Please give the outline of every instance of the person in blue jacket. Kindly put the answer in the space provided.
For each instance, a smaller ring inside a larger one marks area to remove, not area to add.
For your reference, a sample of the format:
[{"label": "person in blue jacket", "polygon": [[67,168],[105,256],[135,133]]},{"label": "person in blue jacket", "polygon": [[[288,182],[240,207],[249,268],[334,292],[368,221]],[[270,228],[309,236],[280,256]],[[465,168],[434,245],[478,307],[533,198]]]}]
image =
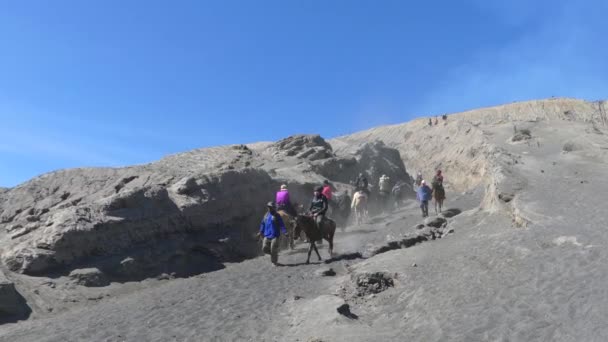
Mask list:
[{"label": "person in blue jacket", "polygon": [[428,203],[430,199],[431,201],[432,195],[432,189],[426,184],[425,180],[422,180],[420,186],[417,190],[417,199],[420,203],[420,207],[422,211],[422,214],[423,218],[428,217]]},{"label": "person in blue jacket", "polygon": [[276,212],[276,208],[273,202],[269,202],[267,205],[267,211],[260,225],[259,235],[263,237],[263,252],[266,254],[270,254],[272,265],[278,266],[279,237],[281,232],[287,236],[287,232],[284,223],[280,215]]}]

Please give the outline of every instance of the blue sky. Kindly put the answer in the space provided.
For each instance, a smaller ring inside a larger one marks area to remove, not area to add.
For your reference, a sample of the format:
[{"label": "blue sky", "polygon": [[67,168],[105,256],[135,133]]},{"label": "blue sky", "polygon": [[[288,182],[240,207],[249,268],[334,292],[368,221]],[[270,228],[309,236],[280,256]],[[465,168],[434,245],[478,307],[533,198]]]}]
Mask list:
[{"label": "blue sky", "polygon": [[594,100],[608,97],[607,1],[494,1],[488,0],[434,1],[309,0],[245,1],[160,1],[148,0],[34,1],[2,2],[0,17],[0,186],[13,186],[39,174],[61,168],[93,166],[117,166],[154,161],[165,155],[204,146],[274,140],[296,133],[318,133],[328,138],[378,125],[401,122],[417,117],[528,99],[565,96]]}]

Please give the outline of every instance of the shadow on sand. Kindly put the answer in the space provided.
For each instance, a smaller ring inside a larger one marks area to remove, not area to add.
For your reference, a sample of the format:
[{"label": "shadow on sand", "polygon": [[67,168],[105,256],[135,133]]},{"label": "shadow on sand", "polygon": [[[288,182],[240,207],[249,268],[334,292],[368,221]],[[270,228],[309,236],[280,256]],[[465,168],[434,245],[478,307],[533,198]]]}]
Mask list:
[{"label": "shadow on sand", "polygon": [[9,313],[6,313],[0,310],[0,325],[8,323],[16,323],[16,322],[28,319],[32,312],[30,307],[27,303],[24,297],[19,293],[15,291],[17,298],[13,312]]}]

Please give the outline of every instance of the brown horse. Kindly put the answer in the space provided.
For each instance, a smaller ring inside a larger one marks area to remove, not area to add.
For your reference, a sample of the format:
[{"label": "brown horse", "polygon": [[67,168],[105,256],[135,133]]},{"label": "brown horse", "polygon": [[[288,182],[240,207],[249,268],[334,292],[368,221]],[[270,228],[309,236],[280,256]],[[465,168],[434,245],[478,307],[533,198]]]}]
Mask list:
[{"label": "brown horse", "polygon": [[285,242],[288,244],[290,249],[293,250],[294,248],[294,229],[295,223],[294,218],[285,211],[283,210],[278,210],[278,213],[282,219],[285,225],[288,234],[284,237],[288,240],[287,241],[281,240],[281,248],[285,248]]},{"label": "brown horse", "polygon": [[445,198],[446,200],[445,190],[442,185],[434,185],[432,190],[432,194],[434,201],[436,214],[438,214],[442,212],[443,205]]},{"label": "brown horse", "polygon": [[329,254],[331,258],[333,254],[333,240],[336,228],[336,223],[332,220],[326,218],[323,222],[323,235],[318,229],[314,219],[312,216],[299,214],[296,218],[295,223],[295,235],[299,236],[301,231],[304,231],[310,243],[306,264],[309,264],[312,250],[313,248],[321,262],[322,259],[316,246],[315,242],[324,239],[329,242]]}]

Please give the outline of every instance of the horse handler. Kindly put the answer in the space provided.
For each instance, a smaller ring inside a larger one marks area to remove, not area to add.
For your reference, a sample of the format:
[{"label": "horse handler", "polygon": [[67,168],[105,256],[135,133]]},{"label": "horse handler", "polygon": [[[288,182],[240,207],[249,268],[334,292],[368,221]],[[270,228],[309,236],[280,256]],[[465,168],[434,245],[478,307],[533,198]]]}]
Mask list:
[{"label": "horse handler", "polygon": [[260,229],[258,236],[263,236],[263,252],[266,254],[270,254],[272,264],[278,267],[279,238],[282,231],[287,236],[287,231],[284,222],[276,210],[276,208],[273,202],[269,202],[267,205],[267,211],[260,225]]}]

